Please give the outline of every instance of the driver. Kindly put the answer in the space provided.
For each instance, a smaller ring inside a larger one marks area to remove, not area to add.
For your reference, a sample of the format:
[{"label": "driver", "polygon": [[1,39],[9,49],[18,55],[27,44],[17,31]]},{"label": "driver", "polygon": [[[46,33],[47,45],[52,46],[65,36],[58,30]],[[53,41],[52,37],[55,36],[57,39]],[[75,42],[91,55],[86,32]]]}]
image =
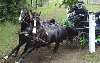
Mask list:
[{"label": "driver", "polygon": [[[78,3],[74,6],[71,8],[70,9],[68,12],[69,13],[75,12],[74,16],[76,16],[74,18],[76,22],[75,21],[74,26],[77,26],[78,25],[80,21],[87,21],[88,11],[85,6],[82,5],[83,1],[82,0],[78,0]],[[77,19],[77,20],[76,21],[76,19]]]}]

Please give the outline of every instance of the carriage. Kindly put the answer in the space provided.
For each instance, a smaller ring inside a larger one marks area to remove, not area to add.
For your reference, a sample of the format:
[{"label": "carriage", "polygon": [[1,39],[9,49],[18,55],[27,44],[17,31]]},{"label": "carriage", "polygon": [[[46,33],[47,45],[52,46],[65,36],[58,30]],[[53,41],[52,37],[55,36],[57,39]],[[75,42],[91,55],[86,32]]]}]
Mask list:
[{"label": "carriage", "polygon": [[[73,38],[73,41],[76,42],[76,45],[78,49],[80,49],[87,48],[89,45],[89,21],[80,21],[76,26],[72,25],[74,26],[68,26],[75,30],[78,34]],[[100,36],[99,37],[100,31],[100,27],[97,27],[96,25],[95,30],[95,36],[96,34],[95,39],[97,39],[96,45],[98,45],[99,44]],[[71,21],[74,17],[73,14],[69,16],[68,19],[67,23],[68,25],[69,21],[73,22]],[[78,21],[76,20],[78,19],[76,15],[76,19],[75,19],[73,20],[75,23],[75,20]]]}]

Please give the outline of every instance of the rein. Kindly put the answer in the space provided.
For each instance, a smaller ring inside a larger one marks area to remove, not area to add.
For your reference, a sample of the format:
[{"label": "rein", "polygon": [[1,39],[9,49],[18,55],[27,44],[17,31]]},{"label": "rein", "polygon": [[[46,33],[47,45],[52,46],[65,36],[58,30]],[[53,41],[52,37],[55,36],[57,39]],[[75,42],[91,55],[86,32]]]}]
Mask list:
[{"label": "rein", "polygon": [[[32,36],[31,37],[31,38],[36,40],[38,42],[47,43],[45,44],[49,43],[47,42],[39,37],[38,37],[34,35]],[[41,26],[45,33],[46,33],[46,29],[45,28],[44,26]],[[47,34],[46,34],[46,38],[47,38]]]},{"label": "rein", "polygon": [[24,16],[23,21],[25,23],[28,25],[30,25],[30,23],[26,22],[30,19],[26,19],[25,21],[26,16]]}]

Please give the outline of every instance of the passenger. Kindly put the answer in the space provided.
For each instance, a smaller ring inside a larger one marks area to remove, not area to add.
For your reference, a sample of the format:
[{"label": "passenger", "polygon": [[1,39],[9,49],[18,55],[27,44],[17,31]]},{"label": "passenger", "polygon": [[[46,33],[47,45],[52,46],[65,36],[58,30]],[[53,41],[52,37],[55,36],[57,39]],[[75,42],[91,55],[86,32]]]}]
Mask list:
[{"label": "passenger", "polygon": [[95,13],[95,17],[97,17],[96,24],[97,27],[100,27],[100,11]]},{"label": "passenger", "polygon": [[74,16],[75,16],[71,21],[75,22],[74,25],[75,26],[76,26],[82,21],[87,21],[88,11],[85,6],[82,5],[83,1],[82,0],[78,0],[78,1],[77,5],[73,6],[68,12],[69,13],[75,12]]}]

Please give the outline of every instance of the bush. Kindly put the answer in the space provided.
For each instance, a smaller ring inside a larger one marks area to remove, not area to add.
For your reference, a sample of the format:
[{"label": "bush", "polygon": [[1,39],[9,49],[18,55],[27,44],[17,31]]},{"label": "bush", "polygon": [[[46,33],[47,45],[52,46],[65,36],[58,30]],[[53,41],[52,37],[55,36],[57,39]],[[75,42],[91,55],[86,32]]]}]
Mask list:
[{"label": "bush", "polygon": [[[0,1],[1,3],[0,4],[3,5],[3,4],[7,4],[7,6],[1,8],[2,11],[0,11],[1,15],[0,13],[0,17],[2,17],[7,18],[5,19],[13,22],[14,22],[18,20],[17,16],[18,18],[18,11],[21,6],[25,6],[26,2],[26,0],[2,0]],[[5,10],[6,10],[6,11],[5,12]]]}]

